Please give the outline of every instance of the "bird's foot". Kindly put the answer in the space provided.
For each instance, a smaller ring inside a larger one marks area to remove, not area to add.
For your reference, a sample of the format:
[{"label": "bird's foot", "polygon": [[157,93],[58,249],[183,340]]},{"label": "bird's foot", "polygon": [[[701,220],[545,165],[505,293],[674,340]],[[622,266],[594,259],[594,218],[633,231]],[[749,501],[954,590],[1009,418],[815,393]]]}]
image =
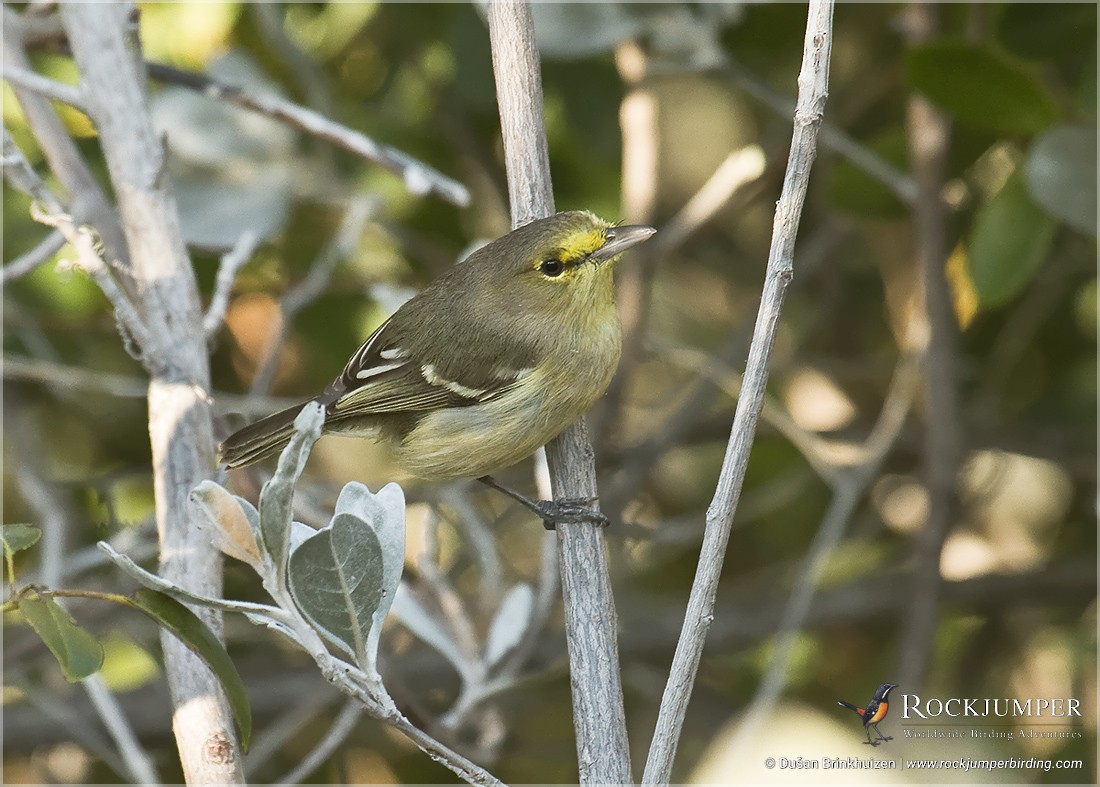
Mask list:
[{"label": "bird's foot", "polygon": [[551,500],[534,500],[500,484],[490,476],[484,476],[477,479],[482,483],[506,495],[530,510],[540,517],[546,530],[555,530],[558,523],[588,522],[604,528],[610,524],[609,519],[601,512],[590,507],[598,502],[598,498]]},{"label": "bird's foot", "polygon": [[532,508],[542,519],[544,526],[547,530],[555,530],[558,523],[590,522],[600,527],[607,527],[610,523],[608,518],[601,512],[590,507],[598,501],[594,498],[585,499],[566,499],[554,501],[536,500]]}]

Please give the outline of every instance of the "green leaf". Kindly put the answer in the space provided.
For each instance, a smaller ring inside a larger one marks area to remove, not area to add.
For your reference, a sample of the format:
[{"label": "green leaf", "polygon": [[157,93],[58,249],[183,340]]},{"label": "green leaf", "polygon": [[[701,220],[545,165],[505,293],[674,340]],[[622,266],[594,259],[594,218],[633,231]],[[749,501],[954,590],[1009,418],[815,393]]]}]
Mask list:
[{"label": "green leaf", "polygon": [[290,557],[288,572],[289,586],[296,604],[322,634],[352,657],[360,667],[369,665],[367,642],[374,616],[383,597],[384,563],[381,544],[373,529],[359,517],[346,513],[335,515],[329,526],[316,532],[295,548]]},{"label": "green leaf", "polygon": [[247,752],[250,742],[252,725],[251,710],[244,684],[223,645],[206,624],[187,607],[164,593],[149,589],[140,589],[128,603],[150,617],[170,632],[207,664],[223,688],[238,726],[242,751]]},{"label": "green leaf", "polygon": [[53,598],[40,596],[32,591],[18,598],[19,608],[27,622],[38,634],[56,658],[66,679],[72,682],[80,681],[97,672],[102,665],[104,657],[103,647],[92,635],[77,625],[71,617]]},{"label": "green leaf", "polygon": [[260,523],[260,533],[264,548],[274,564],[280,586],[284,580],[289,549],[293,491],[313,445],[320,436],[324,420],[324,407],[312,402],[304,406],[294,421],[295,433],[280,456],[275,474],[262,488],[259,501]]},{"label": "green leaf", "polygon": [[982,308],[996,307],[1009,301],[1033,279],[1046,257],[1056,230],[1056,222],[1029,199],[1022,174],[1019,170],[1011,176],[997,195],[978,212],[968,244],[969,273]]},{"label": "green leaf", "polygon": [[1,535],[4,547],[6,551],[13,553],[27,549],[37,543],[41,537],[42,533],[41,529],[27,524],[8,524],[3,526]]},{"label": "green leaf", "polygon": [[907,75],[910,84],[965,125],[982,130],[1004,133],[1029,133],[1041,131],[1059,118],[1058,107],[1039,82],[1018,64],[1000,53],[961,42],[943,41],[911,49],[906,56]]},{"label": "green leaf", "polygon": [[1097,191],[1096,179],[1097,165],[1097,134],[1095,126],[1080,124],[1061,124],[1045,132],[1032,142],[1023,169],[1029,195],[1050,214],[1080,231],[1096,237]]}]

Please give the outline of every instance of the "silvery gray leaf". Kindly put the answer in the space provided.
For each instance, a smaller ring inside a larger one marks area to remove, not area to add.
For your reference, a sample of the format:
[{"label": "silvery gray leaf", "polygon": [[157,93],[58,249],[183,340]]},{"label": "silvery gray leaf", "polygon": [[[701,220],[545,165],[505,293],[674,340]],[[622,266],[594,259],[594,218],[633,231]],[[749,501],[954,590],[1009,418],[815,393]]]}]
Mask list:
[{"label": "silvery gray leaf", "polygon": [[393,614],[412,634],[436,650],[448,660],[465,681],[469,667],[461,651],[441,624],[426,610],[409,590],[403,582],[397,590],[392,607]]},{"label": "silvery gray leaf", "polygon": [[519,643],[530,624],[534,602],[534,594],[531,587],[525,583],[518,583],[509,590],[497,611],[491,624],[486,643],[485,658],[490,668],[496,664]]},{"label": "silvery gray leaf", "polygon": [[290,555],[287,575],[289,588],[297,606],[323,636],[353,658],[357,664],[371,674],[374,670],[368,669],[367,640],[383,593],[384,569],[382,549],[374,530],[363,520],[351,514],[341,513],[335,516],[329,525],[308,537]]}]

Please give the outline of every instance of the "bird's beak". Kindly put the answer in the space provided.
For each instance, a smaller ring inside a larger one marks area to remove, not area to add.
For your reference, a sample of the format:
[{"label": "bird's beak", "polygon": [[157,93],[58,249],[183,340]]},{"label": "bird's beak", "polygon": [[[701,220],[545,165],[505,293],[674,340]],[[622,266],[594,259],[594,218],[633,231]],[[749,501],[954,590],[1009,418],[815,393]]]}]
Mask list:
[{"label": "bird's beak", "polygon": [[657,231],[653,227],[642,225],[626,225],[607,228],[605,235],[604,245],[589,255],[590,260],[597,263],[601,263],[612,259],[649,238]]}]

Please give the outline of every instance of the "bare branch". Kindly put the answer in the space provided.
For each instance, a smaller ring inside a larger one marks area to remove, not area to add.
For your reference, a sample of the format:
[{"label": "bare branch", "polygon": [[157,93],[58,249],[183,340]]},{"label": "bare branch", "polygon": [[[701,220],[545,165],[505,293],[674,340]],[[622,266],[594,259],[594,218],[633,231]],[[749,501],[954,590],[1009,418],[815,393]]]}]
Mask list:
[{"label": "bare branch", "polygon": [[333,144],[381,166],[401,178],[409,191],[418,196],[434,194],[459,207],[466,207],[470,202],[470,194],[464,185],[444,175],[428,165],[397,149],[374,141],[363,134],[333,121],[314,111],[273,95],[247,92],[241,88],[219,82],[204,75],[182,71],[160,63],[147,62],[148,74],[156,79],[178,85],[206,95],[273,118]]},{"label": "bare branch", "polygon": [[741,392],[717,488],[708,512],[700,559],[689,599],[688,607],[661,704],[643,779],[643,784],[668,784],[679,738],[712,616],[717,588],[733,518],[744,479],[756,423],[763,401],[768,373],[768,360],[775,338],[786,289],[793,275],[793,254],[797,230],[816,148],[817,133],[826,101],[831,50],[833,0],[810,0],[792,143],[782,191],[776,210],[765,283]]},{"label": "bare branch", "polygon": [[[48,99],[32,91],[13,85],[13,91],[50,168],[69,196],[70,209],[77,226],[88,225],[95,228],[106,247],[108,260],[120,260],[122,269],[128,268],[129,253],[117,216],[102,189]],[[18,16],[7,4],[1,8],[4,45],[2,53],[4,69],[20,69],[26,72],[33,71],[24,50],[23,36],[41,25],[42,20]],[[121,286],[128,294],[134,295],[129,281],[122,279]]]},{"label": "bare branch", "polygon": [[[559,523],[557,529],[561,558],[562,586],[580,779],[581,784],[632,782],[618,657],[615,612],[601,528],[589,522]],[[493,0],[487,10],[514,228],[554,212],[545,128],[539,62],[529,4],[507,0]],[[593,451],[583,418],[546,447],[555,497],[595,501],[597,497]]]},{"label": "bare branch", "polygon": [[[148,398],[156,512],[163,577],[202,596],[219,597],[221,592],[221,556],[189,519],[187,499],[192,488],[213,473],[215,452],[210,407],[208,358],[200,327],[202,318],[196,284],[180,230],[178,211],[168,178],[162,143],[149,118],[144,91],[144,72],[130,45],[130,5],[64,4],[60,10],[119,203],[133,274],[148,322],[149,335],[142,348],[151,371]],[[184,773],[190,783],[242,783],[243,777],[233,724],[218,682],[195,655],[167,632],[162,634],[167,676],[175,708],[173,722]],[[220,614],[206,609],[197,612],[216,633],[222,631]]]},{"label": "bare branch", "polygon": [[216,276],[214,292],[209,306],[203,320],[203,331],[208,342],[220,329],[228,306],[230,293],[238,271],[251,257],[259,241],[259,235],[251,229],[244,231],[232,249],[221,258]]},{"label": "bare branch", "polygon": [[329,729],[313,749],[290,771],[274,783],[286,786],[300,784],[333,754],[354,730],[364,711],[363,705],[356,699],[349,697],[333,721]]},{"label": "bare branch", "polygon": [[120,288],[102,256],[104,252],[99,236],[95,229],[85,225],[77,225],[69,214],[65,205],[52,192],[35,172],[16,145],[5,126],[3,130],[3,155],[4,177],[13,187],[32,197],[32,218],[41,223],[58,229],[69,243],[77,250],[79,267],[93,278],[114,308],[123,337],[132,337],[143,351],[151,341],[151,335],[143,319],[130,299]]},{"label": "bare branch", "polygon": [[[941,589],[940,562],[941,550],[954,522],[957,507],[956,478],[962,455],[961,422],[957,389],[957,324],[946,272],[948,245],[946,210],[940,198],[946,172],[951,127],[946,116],[921,95],[914,93],[908,100],[908,141],[918,184],[918,198],[913,209],[918,259],[923,280],[928,348],[924,397],[924,464],[929,496],[929,514],[918,537],[916,574],[914,578],[912,601],[899,647],[899,681],[912,692],[921,689],[936,627]],[[919,45],[937,34],[939,10],[933,5],[914,3],[907,8],[908,37],[912,45]]]},{"label": "bare branch", "polygon": [[11,85],[29,90],[49,99],[63,103],[87,114],[84,92],[79,86],[66,84],[41,75],[33,71],[10,65],[4,68],[3,79],[8,81]]},{"label": "bare branch", "polygon": [[65,244],[65,237],[61,232],[55,229],[49,233],[33,248],[4,266],[0,275],[0,283],[6,283],[29,273],[52,258]]}]

